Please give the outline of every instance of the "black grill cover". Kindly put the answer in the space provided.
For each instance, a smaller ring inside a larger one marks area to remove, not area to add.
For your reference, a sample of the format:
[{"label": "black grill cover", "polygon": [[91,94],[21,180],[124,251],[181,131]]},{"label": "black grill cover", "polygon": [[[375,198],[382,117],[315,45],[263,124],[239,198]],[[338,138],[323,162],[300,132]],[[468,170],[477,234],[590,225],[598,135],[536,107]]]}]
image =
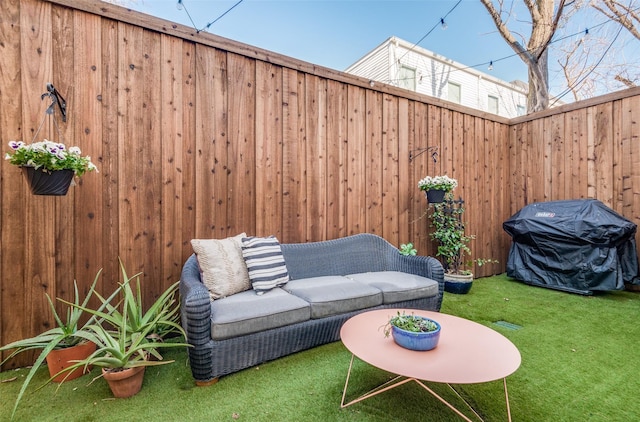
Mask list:
[{"label": "black grill cover", "polygon": [[513,238],[507,263],[507,275],[528,284],[568,291],[583,294],[590,294],[594,291],[620,290],[624,288],[624,284],[640,284],[635,238],[637,226],[597,200],[593,199],[577,200],[553,201],[527,205],[503,223],[503,228]]}]

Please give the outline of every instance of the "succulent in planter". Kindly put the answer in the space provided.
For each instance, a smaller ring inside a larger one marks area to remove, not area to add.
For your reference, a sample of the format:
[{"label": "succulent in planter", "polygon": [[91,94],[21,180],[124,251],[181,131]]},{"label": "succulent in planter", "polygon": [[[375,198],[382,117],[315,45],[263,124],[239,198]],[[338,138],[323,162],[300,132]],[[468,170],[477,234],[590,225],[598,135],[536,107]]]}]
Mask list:
[{"label": "succulent in planter", "polygon": [[413,314],[407,315],[403,310],[402,315],[398,310],[397,315],[390,318],[384,328],[385,337],[392,336],[395,343],[404,348],[417,351],[426,351],[434,349],[438,345],[441,329],[440,324],[429,318]]},{"label": "succulent in planter", "polygon": [[384,327],[384,333],[385,337],[390,337],[392,330],[392,325],[403,330],[417,333],[420,332],[431,332],[438,329],[438,325],[432,320],[424,317],[413,315],[415,314],[408,315],[404,312],[401,314],[398,310],[397,315],[390,318],[386,325]]}]

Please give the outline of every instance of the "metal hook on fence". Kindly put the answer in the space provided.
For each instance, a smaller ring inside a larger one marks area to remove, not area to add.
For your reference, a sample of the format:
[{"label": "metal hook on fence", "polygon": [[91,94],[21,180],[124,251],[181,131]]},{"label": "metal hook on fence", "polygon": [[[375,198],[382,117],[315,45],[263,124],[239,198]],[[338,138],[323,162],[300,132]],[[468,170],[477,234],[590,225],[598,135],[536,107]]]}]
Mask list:
[{"label": "metal hook on fence", "polygon": [[67,111],[66,106],[66,102],[63,98],[51,83],[47,83],[47,92],[41,95],[41,101],[48,97],[53,101],[46,110],[40,124],[34,134],[32,142],[36,142],[36,139],[47,117],[51,118],[61,142],[63,141],[62,135],[54,114],[56,103],[60,111],[61,117],[63,122],[66,122],[66,115]]},{"label": "metal hook on fence", "polygon": [[[428,146],[430,147],[427,147],[415,149],[409,152],[409,161],[410,163],[413,159],[426,152],[431,152],[431,156],[433,160],[434,164],[437,163],[438,151],[438,147],[432,146]],[[413,153],[418,152],[415,154]]]},{"label": "metal hook on fence", "polygon": [[47,83],[47,92],[41,95],[41,100],[48,96],[52,101],[51,105],[46,109],[46,114],[52,115],[56,104],[58,105],[61,115],[62,121],[66,123],[66,116],[67,112],[66,107],[66,102],[65,100],[56,89],[52,83]]}]

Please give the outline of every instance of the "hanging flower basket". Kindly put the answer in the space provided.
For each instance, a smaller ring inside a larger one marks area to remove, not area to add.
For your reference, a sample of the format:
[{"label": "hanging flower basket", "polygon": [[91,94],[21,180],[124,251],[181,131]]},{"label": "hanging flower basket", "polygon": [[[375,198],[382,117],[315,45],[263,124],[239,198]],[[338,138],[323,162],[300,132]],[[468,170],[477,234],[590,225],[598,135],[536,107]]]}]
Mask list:
[{"label": "hanging flower basket", "polygon": [[418,182],[419,189],[424,191],[427,199],[429,203],[442,203],[446,193],[451,191],[456,188],[458,184],[456,179],[451,178],[446,175],[440,176],[427,176]]},{"label": "hanging flower basket", "polygon": [[21,168],[30,185],[32,193],[36,195],[52,195],[61,196],[66,194],[73,180],[74,175],[80,177],[86,172],[98,170],[91,160],[90,156],[82,156],[80,148],[76,146],[68,148],[64,143],[51,141],[46,139],[36,142],[36,137],[48,116],[58,130],[58,135],[62,139],[54,114],[56,104],[59,106],[63,121],[66,121],[66,104],[64,100],[55,89],[52,84],[47,84],[48,92],[42,95],[42,99],[49,97],[53,102],[46,110],[44,116],[35,134],[31,144],[27,144],[21,141],[9,141],[10,150],[4,157],[8,162]]},{"label": "hanging flower basket", "polygon": [[23,173],[30,185],[31,192],[35,195],[45,195],[62,196],[66,195],[74,176],[74,172],[71,170],[62,169],[64,170],[46,171],[41,168],[35,169],[34,167],[22,166]]},{"label": "hanging flower basket", "polygon": [[425,194],[428,202],[433,204],[438,203],[442,203],[444,200],[445,195],[447,191],[439,189],[433,189],[425,191]]}]

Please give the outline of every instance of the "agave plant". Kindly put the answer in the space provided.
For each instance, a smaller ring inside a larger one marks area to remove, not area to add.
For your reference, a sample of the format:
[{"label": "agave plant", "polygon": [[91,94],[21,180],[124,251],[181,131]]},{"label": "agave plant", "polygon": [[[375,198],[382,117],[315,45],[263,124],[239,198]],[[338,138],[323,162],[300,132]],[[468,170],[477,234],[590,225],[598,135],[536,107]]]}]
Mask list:
[{"label": "agave plant", "polygon": [[[89,301],[93,294],[99,295],[94,291],[102,270],[99,270],[84,300],[81,303],[76,281],[74,279],[74,302],[68,302],[58,298],[58,300],[68,305],[66,317],[64,321],[57,312],[53,302],[48,294],[46,296],[55,319],[57,326],[34,337],[16,341],[0,347],[0,351],[15,349],[3,360],[2,364],[17,355],[28,350],[43,349],[31,368],[24,381],[16,399],[12,415],[13,416],[23,395],[36,372],[41,367],[47,356],[54,349],[73,346],[84,340],[92,341],[92,332],[86,328],[95,321],[95,315],[90,318],[83,326],[79,326],[80,320]],[[108,301],[113,299],[115,293],[104,301]]]},{"label": "agave plant", "polygon": [[[139,273],[131,277],[128,276],[122,262],[120,262],[123,280],[116,292],[122,294],[122,299],[115,305],[111,304],[114,294],[106,299],[96,293],[102,304],[97,311],[82,305],[71,305],[92,315],[95,322],[85,327],[88,333],[87,337],[97,345],[96,351],[87,358],[76,363],[64,371],[70,371],[81,366],[88,367],[93,365],[104,368],[128,368],[166,364],[173,361],[163,361],[157,349],[176,347],[189,347],[187,343],[169,342],[161,341],[160,333],[176,332],[186,337],[185,332],[178,322],[178,302],[175,296],[178,285],[178,281],[164,291],[145,313],[143,308]],[[131,285],[135,278],[135,293]],[[149,360],[151,354],[157,360]]]},{"label": "agave plant", "polygon": [[[88,309],[84,306],[71,305],[91,314],[114,327],[118,327],[118,331],[123,335],[129,336],[135,333],[144,332],[146,336],[155,341],[160,341],[170,333],[175,333],[186,337],[185,333],[179,323],[179,303],[176,297],[179,282],[175,283],[162,293],[150,307],[145,312],[142,299],[140,278],[141,272],[129,277],[122,262],[120,262],[123,281],[119,286],[118,292],[122,294],[122,300],[115,305],[111,304],[113,295],[107,299],[96,293],[103,305],[97,310]],[[135,281],[134,286],[130,285]]]}]

